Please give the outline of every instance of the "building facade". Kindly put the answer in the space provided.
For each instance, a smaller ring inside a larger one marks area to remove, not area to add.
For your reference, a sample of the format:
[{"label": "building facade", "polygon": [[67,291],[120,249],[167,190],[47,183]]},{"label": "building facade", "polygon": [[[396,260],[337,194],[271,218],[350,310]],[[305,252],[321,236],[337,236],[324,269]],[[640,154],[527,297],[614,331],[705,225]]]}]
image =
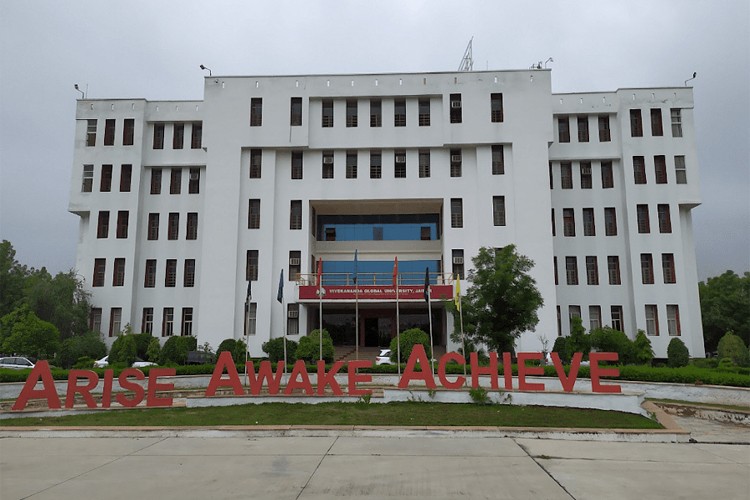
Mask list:
[{"label": "building facade", "polygon": [[[693,356],[704,355],[690,210],[699,203],[691,88],[623,89],[610,93],[552,94],[550,70],[439,73],[225,77],[206,77],[203,101],[78,100],[70,211],[81,216],[77,267],[93,297],[92,326],[111,341],[126,324],[164,339],[172,335],[193,335],[215,348],[225,337],[246,339],[251,355],[261,355],[262,342],[285,334],[296,340],[323,324],[338,345],[384,346],[398,329],[433,326],[435,344],[453,350],[453,320],[442,304],[452,295],[456,277],[465,277],[479,248],[513,245],[536,263],[531,273],[544,299],[536,331],[523,334],[516,344],[519,351],[535,350],[569,332],[571,316],[581,316],[585,326],[612,325],[633,337],[638,329],[648,331],[657,356],[664,356],[671,336],[681,336]],[[431,286],[430,308],[421,296],[426,274]]]}]

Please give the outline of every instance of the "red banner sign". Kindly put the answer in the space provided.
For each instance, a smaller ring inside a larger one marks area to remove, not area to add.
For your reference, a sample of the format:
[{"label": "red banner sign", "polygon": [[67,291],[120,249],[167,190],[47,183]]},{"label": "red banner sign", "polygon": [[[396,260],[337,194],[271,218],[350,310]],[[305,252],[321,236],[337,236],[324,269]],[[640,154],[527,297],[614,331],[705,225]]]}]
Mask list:
[{"label": "red banner sign", "polygon": [[[323,300],[377,300],[396,301],[396,290],[394,286],[361,285],[357,287],[353,286],[323,286]],[[398,289],[398,300],[424,300],[424,285],[407,286],[402,284]],[[453,296],[453,285],[430,285],[430,295],[433,300],[450,300]],[[299,301],[305,301],[319,300],[318,287],[302,285],[299,289]]]}]

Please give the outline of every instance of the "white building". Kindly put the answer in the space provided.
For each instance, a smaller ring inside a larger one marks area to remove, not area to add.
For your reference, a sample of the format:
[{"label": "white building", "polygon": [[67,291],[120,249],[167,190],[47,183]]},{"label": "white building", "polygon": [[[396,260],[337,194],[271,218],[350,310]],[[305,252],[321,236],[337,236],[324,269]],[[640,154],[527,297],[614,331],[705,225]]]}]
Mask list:
[{"label": "white building", "polygon": [[[435,343],[451,349],[452,322],[441,303],[452,294],[454,274],[464,274],[480,246],[501,247],[512,243],[536,263],[532,272],[545,303],[535,332],[527,332],[517,342],[517,350],[539,350],[541,339],[569,333],[569,315],[581,315],[585,326],[613,325],[634,336],[638,328],[648,331],[657,356],[664,356],[671,336],[680,335],[694,356],[704,355],[690,210],[699,203],[691,88],[630,89],[590,94],[551,94],[550,70],[396,74],[206,77],[203,101],[79,100],[70,209],[81,217],[77,266],[93,296],[92,326],[111,339],[127,323],[160,337],[192,333],[215,348],[223,338],[247,338],[252,355],[261,355],[261,344],[274,336],[306,334],[319,325],[318,260],[323,266],[323,321],[338,344],[354,344],[357,330],[361,346],[383,345],[396,331],[395,289],[392,285],[394,261],[398,257],[400,329],[428,325],[427,308],[421,293],[426,267],[431,273]],[[276,301],[281,269],[284,273],[283,305]],[[360,325],[354,324],[356,301]],[[360,285],[355,295],[354,272]],[[246,306],[249,278],[252,291]]]}]

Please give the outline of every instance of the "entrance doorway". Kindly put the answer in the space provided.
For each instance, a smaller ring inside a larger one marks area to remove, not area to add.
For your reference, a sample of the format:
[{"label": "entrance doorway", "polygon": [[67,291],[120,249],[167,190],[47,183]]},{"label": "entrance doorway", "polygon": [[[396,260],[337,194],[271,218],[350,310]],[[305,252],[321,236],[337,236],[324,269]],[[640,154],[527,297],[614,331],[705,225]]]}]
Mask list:
[{"label": "entrance doorway", "polygon": [[379,327],[378,322],[379,318],[374,317],[372,318],[365,318],[364,321],[364,341],[365,347],[379,347]]}]

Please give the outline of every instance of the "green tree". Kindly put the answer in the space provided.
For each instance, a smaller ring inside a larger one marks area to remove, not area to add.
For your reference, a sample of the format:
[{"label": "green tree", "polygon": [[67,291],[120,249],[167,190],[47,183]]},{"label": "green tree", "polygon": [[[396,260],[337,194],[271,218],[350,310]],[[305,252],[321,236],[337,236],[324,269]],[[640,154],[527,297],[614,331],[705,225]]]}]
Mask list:
[{"label": "green tree", "polygon": [[62,338],[65,339],[77,334],[85,333],[88,329],[88,320],[90,309],[89,294],[83,289],[83,284],[74,271],[59,273],[52,277],[44,267],[38,270],[32,270],[25,282],[25,299],[31,308],[41,319],[53,323],[58,329]]},{"label": "green tree", "polygon": [[591,350],[591,336],[587,334],[582,322],[582,318],[579,316],[575,316],[571,318],[571,332],[567,342],[567,347],[570,357],[576,352],[583,352],[583,360],[587,359]]},{"label": "green tree", "polygon": [[106,355],[107,351],[106,345],[102,340],[98,332],[87,332],[82,335],[77,335],[64,340],[56,358],[56,364],[64,368],[69,368],[76,364],[80,358],[90,358],[95,361]]},{"label": "green tree", "polygon": [[654,354],[651,343],[644,331],[639,329],[633,343],[635,357],[635,361],[640,364],[650,364],[654,357]]},{"label": "green tree", "polygon": [[51,359],[60,346],[60,335],[56,327],[52,324],[39,318],[27,305],[23,305],[12,312],[0,318],[0,349],[5,352],[24,355],[39,359]]},{"label": "green tree", "polygon": [[689,351],[682,340],[675,337],[670,340],[667,350],[667,363],[669,367],[678,367],[687,366],[690,360]]},{"label": "green tree", "polygon": [[[314,362],[320,359],[320,348],[321,340],[319,334],[319,330],[315,329],[308,335],[301,338],[294,355],[298,359],[302,359],[308,362]],[[330,335],[326,329],[323,329],[322,334],[323,359],[327,362],[332,362],[334,357],[334,347]]]},{"label": "green tree", "polygon": [[224,340],[220,343],[216,353],[217,358],[220,353],[226,351],[230,352],[235,363],[244,367],[245,359],[246,361],[246,352],[247,346],[245,342],[241,340],[230,339]]},{"label": "green tree", "polygon": [[718,343],[718,356],[720,360],[725,359],[730,359],[735,364],[741,366],[747,366],[749,363],[748,354],[748,350],[739,336],[735,335],[731,332],[727,332],[720,340]]},{"label": "green tree", "polygon": [[620,364],[631,364],[636,362],[635,349],[633,343],[624,332],[607,327],[604,327],[593,330],[590,335],[591,343],[591,347],[601,352],[617,352]]},{"label": "green tree", "polygon": [[123,363],[127,366],[131,366],[136,361],[137,349],[136,335],[132,334],[122,334],[113,342],[108,359],[109,364]]},{"label": "green tree", "polygon": [[570,363],[572,357],[572,353],[569,347],[569,337],[560,336],[556,338],[553,346],[552,351],[557,353],[562,363],[566,364]]},{"label": "green tree", "polygon": [[717,349],[719,341],[725,332],[732,331],[740,337],[746,345],[750,345],[750,272],[745,272],[742,278],[732,271],[727,271],[721,275],[710,278],[705,282],[700,282],[698,286],[699,290],[705,350],[710,352]]},{"label": "green tree", "polygon": [[430,341],[428,334],[419,328],[411,328],[400,333],[400,353],[401,359],[397,360],[398,351],[397,350],[399,345],[397,336],[392,339],[389,347],[391,351],[390,359],[394,362],[406,363],[413,349],[416,344],[422,344],[428,357],[431,358]]},{"label": "green tree", "polygon": [[[543,304],[543,298],[536,286],[536,282],[529,274],[534,264],[532,260],[516,252],[515,245],[509,245],[499,249],[481,247],[476,257],[472,259],[473,267],[468,276],[469,286],[462,300],[464,331],[470,340],[487,345],[490,350],[501,352],[513,351],[515,339],[525,331],[533,331],[539,320],[537,311]],[[450,311],[454,311],[455,307],[451,301],[445,304]],[[454,332],[453,341],[460,341],[460,334]],[[458,322],[458,315],[454,314],[454,320]],[[461,331],[458,323],[455,332]]]},{"label": "green tree", "polygon": [[[263,352],[267,353],[270,361],[273,362],[284,361],[284,337],[279,337],[268,340],[269,341],[262,344],[262,348]],[[295,341],[287,339],[286,341],[287,357],[287,364],[292,365],[296,360],[296,351],[299,344]]]},{"label": "green tree", "polygon": [[3,240],[0,244],[0,318],[12,312],[24,302],[24,284],[29,271],[25,266],[20,264],[15,258],[16,253],[9,241]]},{"label": "green tree", "polygon": [[197,350],[197,341],[196,337],[190,336],[173,336],[168,338],[164,345],[162,346],[160,354],[160,364],[165,365],[170,363],[182,365],[186,364],[188,352]]},{"label": "green tree", "polygon": [[149,343],[146,353],[146,360],[157,363],[159,362],[161,346],[158,338],[152,337]]}]

